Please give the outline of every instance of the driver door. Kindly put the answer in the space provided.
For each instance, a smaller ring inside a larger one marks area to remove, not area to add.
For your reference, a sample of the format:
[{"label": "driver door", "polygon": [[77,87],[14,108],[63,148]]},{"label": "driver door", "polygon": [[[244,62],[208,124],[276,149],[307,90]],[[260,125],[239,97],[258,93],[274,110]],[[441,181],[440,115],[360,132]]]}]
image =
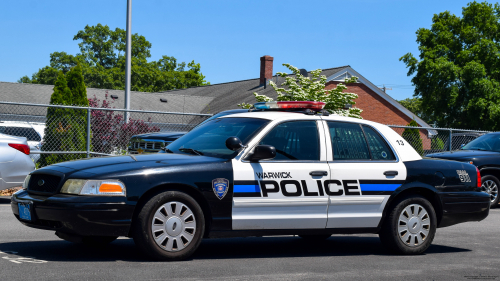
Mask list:
[{"label": "driver door", "polygon": [[312,117],[308,120],[296,120],[283,122],[275,125],[257,144],[275,146],[277,154],[274,159],[251,162],[241,159],[233,159],[234,181],[232,220],[233,229],[309,229],[326,228],[328,199],[324,193],[321,181],[329,178],[329,167],[326,161],[326,151],[324,139],[324,132],[319,119]]}]

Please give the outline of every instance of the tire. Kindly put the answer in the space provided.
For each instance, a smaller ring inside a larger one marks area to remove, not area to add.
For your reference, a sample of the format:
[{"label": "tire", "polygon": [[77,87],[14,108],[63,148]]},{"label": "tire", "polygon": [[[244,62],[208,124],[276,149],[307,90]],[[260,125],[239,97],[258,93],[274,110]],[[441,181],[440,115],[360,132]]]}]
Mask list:
[{"label": "tire", "polygon": [[318,235],[299,235],[299,237],[305,240],[313,242],[317,242],[322,241],[327,239],[332,236],[329,234],[322,234]]},{"label": "tire", "polygon": [[481,188],[483,192],[490,194],[490,208],[496,208],[498,205],[500,197],[498,195],[500,184],[499,180],[494,176],[490,175],[486,175],[482,177],[481,178],[482,184]]},{"label": "tire", "polygon": [[431,244],[434,238],[437,226],[437,220],[434,208],[426,198],[417,195],[413,195],[402,198],[394,203],[394,207],[388,214],[382,226],[379,236],[383,245],[394,253],[406,255],[414,255],[423,253]]},{"label": "tire", "polygon": [[114,241],[119,237],[115,236],[85,236],[83,237],[82,238],[82,243],[88,246],[97,247],[104,246]]},{"label": "tire", "polygon": [[202,209],[196,201],[190,196],[185,193],[178,191],[167,191],[156,195],[149,200],[141,209],[134,223],[133,230],[133,238],[136,245],[146,254],[157,260],[173,261],[186,259],[193,254],[201,242],[205,229],[205,221]]}]

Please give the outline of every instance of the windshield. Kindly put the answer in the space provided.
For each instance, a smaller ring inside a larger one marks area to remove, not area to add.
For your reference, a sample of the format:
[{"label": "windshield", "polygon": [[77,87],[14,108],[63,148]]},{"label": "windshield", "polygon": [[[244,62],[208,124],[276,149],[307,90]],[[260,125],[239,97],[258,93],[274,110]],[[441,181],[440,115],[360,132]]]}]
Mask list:
[{"label": "windshield", "polygon": [[37,142],[41,141],[41,137],[40,136],[33,128],[23,127],[10,127],[0,126],[0,133],[1,133],[14,136],[22,137],[26,137],[28,142],[29,141],[37,141]]},{"label": "windshield", "polygon": [[194,129],[168,146],[169,150],[175,153],[181,153],[197,155],[202,155],[221,158],[230,159],[236,156],[238,152],[230,150],[226,147],[225,142],[227,138],[234,136],[238,137],[245,146],[252,138],[256,134],[270,122],[269,120],[254,118],[239,118],[229,117],[227,118],[214,119]]},{"label": "windshield", "polygon": [[464,150],[478,150],[493,151],[500,152],[500,134],[488,134],[480,137],[472,141],[460,149]]}]

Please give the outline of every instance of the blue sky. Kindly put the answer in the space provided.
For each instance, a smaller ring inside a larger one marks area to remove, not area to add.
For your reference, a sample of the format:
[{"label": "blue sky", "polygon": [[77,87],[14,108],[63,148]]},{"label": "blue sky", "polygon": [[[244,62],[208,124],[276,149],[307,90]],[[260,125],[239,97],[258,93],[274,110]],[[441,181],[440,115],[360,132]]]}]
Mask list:
[{"label": "blue sky", "polygon": [[[274,57],[274,72],[288,70],[281,64],[286,63],[309,70],[349,65],[376,85],[392,87],[388,94],[398,100],[413,96],[413,88],[405,66],[398,59],[407,52],[418,54],[415,32],[420,27],[430,28],[432,15],[447,10],[459,15],[469,1],[456,0],[424,1],[411,0],[285,1],[207,1],[134,0],[132,11],[132,32],[144,35],[152,44],[151,59],[156,60],[163,55],[175,56],[179,61],[194,61],[201,64],[202,72],[210,83],[220,83],[259,77],[260,56],[269,55]],[[24,75],[30,75],[49,63],[49,53],[56,51],[64,51],[71,54],[79,52],[77,42],[72,40],[73,36],[87,25],[105,24],[113,28],[119,27],[125,29],[126,17],[126,0],[51,1],[16,0],[0,2],[0,81],[15,82]]]}]

